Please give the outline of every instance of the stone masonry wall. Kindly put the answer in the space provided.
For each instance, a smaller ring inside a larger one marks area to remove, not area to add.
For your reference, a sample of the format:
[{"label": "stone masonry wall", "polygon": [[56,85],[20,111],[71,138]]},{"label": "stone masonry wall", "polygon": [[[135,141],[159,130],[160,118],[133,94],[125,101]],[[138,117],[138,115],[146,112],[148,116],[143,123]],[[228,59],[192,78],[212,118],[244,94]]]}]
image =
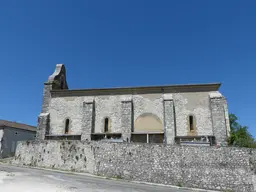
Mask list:
[{"label": "stone masonry wall", "polygon": [[[163,95],[161,94],[142,94],[140,95],[133,95],[132,98],[133,103],[134,107],[134,120],[135,122],[137,118],[145,113],[151,113],[157,116],[161,121],[163,124],[164,119],[163,118]],[[163,130],[164,132],[164,128],[163,126]]]},{"label": "stone masonry wall", "polygon": [[92,142],[70,141],[27,141],[25,142],[20,142],[17,148],[15,158],[13,161],[14,164],[52,168],[82,172],[88,172],[96,175],[100,175],[110,177],[116,177],[131,180],[183,186],[189,187],[220,190],[228,190],[236,192],[253,192],[253,187],[256,155],[256,151],[249,149],[220,147],[222,148],[210,147],[163,145],[120,143]]},{"label": "stone masonry wall", "polygon": [[[58,97],[52,97],[49,108],[50,120],[50,134],[60,135],[64,133],[65,121],[68,117],[70,120],[70,134],[81,134],[83,131],[85,116],[83,103],[86,103],[94,101],[95,109],[95,123],[93,128],[95,133],[100,133],[104,132],[104,122],[105,118],[109,118],[110,122],[110,132],[123,133],[125,132],[122,127],[122,119],[123,101],[125,97],[130,98],[133,105],[133,109],[132,114],[134,123],[138,117],[146,113],[151,113],[155,115],[160,119],[162,124],[166,123],[164,118],[170,118],[169,116],[173,116],[172,118],[175,118],[175,127],[172,127],[172,134],[169,136],[184,136],[188,135],[189,125],[188,118],[189,114],[195,116],[196,131],[198,135],[213,135],[213,128],[212,124],[209,94],[208,92],[203,92],[201,93],[174,93],[169,95],[172,99],[173,110],[175,110],[175,116],[173,115],[174,111],[169,114],[165,114],[171,110],[167,109],[164,109],[164,94],[158,94],[123,95],[97,96],[80,96]],[[166,129],[163,125],[163,132]],[[170,141],[174,139],[169,137]],[[90,130],[87,134],[91,134]],[[221,112],[224,115],[223,109]]]},{"label": "stone masonry wall", "polygon": [[209,93],[207,92],[197,92],[193,93],[177,93],[173,94],[173,99],[175,108],[176,120],[176,126],[177,136],[186,136],[188,133],[189,129],[189,125],[188,116],[192,114],[195,118],[196,129],[197,135],[213,135],[212,127],[211,114],[209,98]]},{"label": "stone masonry wall", "polygon": [[211,101],[212,118],[213,126],[213,132],[216,139],[217,144],[222,144],[226,145],[226,139],[228,134],[227,131],[226,122],[225,109],[224,104],[225,106],[225,100],[222,98],[212,98]]}]

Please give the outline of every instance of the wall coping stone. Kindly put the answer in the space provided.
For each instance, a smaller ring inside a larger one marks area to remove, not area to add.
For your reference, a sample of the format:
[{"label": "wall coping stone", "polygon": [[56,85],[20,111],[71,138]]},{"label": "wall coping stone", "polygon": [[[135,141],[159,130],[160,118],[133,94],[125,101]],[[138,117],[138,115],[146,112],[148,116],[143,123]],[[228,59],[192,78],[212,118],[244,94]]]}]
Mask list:
[{"label": "wall coping stone", "polygon": [[224,98],[222,94],[220,92],[216,91],[217,92],[211,92],[210,91],[209,96],[211,99],[218,98]]}]

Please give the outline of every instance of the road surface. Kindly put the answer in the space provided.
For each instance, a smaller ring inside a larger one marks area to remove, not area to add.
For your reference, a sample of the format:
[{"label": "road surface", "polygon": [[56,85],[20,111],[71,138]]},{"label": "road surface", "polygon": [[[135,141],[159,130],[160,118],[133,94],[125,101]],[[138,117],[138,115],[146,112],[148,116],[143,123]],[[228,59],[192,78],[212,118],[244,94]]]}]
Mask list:
[{"label": "road surface", "polygon": [[65,172],[61,172],[28,168],[18,167],[8,165],[4,164],[0,164],[0,191],[13,192],[157,192],[187,192],[191,190],[180,189],[166,186],[161,186],[146,184],[140,184],[126,181],[118,180],[113,180],[90,176],[88,175],[76,174]]}]

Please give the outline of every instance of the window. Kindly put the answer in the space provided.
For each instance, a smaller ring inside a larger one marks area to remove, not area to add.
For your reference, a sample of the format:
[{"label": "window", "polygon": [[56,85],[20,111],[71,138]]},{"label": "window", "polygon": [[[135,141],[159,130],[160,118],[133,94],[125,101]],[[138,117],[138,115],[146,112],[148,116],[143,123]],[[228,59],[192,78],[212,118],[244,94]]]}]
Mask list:
[{"label": "window", "polygon": [[190,131],[193,131],[194,129],[194,121],[193,116],[190,115],[189,118],[189,127]]},{"label": "window", "polygon": [[65,124],[65,134],[68,134],[69,132],[69,126],[70,122],[69,119],[66,119]]},{"label": "window", "polygon": [[163,134],[160,133],[158,134],[149,134],[148,138],[148,142],[151,143],[163,143],[164,141],[164,134],[162,133]]},{"label": "window", "polygon": [[105,118],[104,125],[104,132],[108,132],[109,130],[109,118]]},{"label": "window", "polygon": [[123,142],[122,135],[121,133],[95,133],[91,134],[91,140],[107,140],[113,142]]},{"label": "window", "polygon": [[131,135],[131,142],[148,143],[163,143],[164,141],[163,125],[161,120],[157,115],[150,113],[145,113],[141,115],[135,120],[134,127],[134,129]]},{"label": "window", "polygon": [[147,137],[148,139],[147,134],[132,134],[131,137],[131,141],[136,143],[140,142],[138,143],[147,143],[148,140]]},{"label": "window", "polygon": [[131,136],[131,141],[137,143],[163,143],[164,141],[164,133],[132,133]]}]

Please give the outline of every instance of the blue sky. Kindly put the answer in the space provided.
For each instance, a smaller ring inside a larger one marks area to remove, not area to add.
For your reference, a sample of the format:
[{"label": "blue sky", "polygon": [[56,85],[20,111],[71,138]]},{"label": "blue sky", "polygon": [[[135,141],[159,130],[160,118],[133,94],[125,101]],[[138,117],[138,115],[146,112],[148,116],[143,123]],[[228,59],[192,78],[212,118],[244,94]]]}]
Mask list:
[{"label": "blue sky", "polygon": [[43,84],[52,73],[57,63],[65,63],[67,70],[68,85],[71,89],[80,88],[89,88],[150,85],[199,83],[221,82],[222,86],[220,90],[227,98],[230,112],[235,113],[239,118],[241,124],[249,126],[250,132],[256,137],[256,119],[254,114],[256,107],[255,97],[256,91],[255,83],[256,79],[256,10],[256,1],[222,1],[198,0],[194,1],[186,0],[163,0],[159,1],[143,0],[116,1],[108,0],[78,0],[74,1],[60,0],[11,0],[0,2],[0,80],[1,94],[0,105],[1,109],[0,118],[35,125],[41,109],[42,100]]}]

